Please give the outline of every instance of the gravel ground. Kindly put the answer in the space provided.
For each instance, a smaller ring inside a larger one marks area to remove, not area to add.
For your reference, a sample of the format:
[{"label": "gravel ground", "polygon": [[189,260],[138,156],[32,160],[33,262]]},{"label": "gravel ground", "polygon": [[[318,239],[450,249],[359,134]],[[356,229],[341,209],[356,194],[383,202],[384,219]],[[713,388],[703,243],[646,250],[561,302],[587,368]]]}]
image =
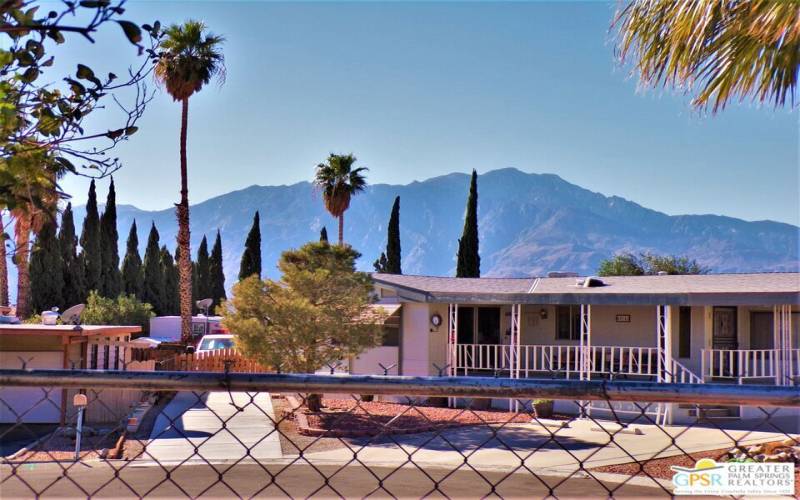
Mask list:
[{"label": "gravel ground", "polygon": [[412,430],[423,432],[445,427],[468,425],[515,423],[526,423],[530,421],[530,415],[504,411],[486,410],[469,410],[416,405],[412,407],[404,404],[384,402],[358,402],[351,400],[324,399],[324,412],[307,414],[309,427],[330,430],[343,430],[372,435],[394,431],[402,432]]},{"label": "gravel ground", "polygon": [[[74,461],[75,452],[75,441],[73,437],[64,436],[57,430],[41,441],[32,449],[19,455],[14,461],[23,462]],[[103,451],[113,448],[120,435],[121,428],[114,428],[110,425],[100,430],[99,434],[91,436],[83,435],[81,442],[80,460],[82,461],[100,458]]]},{"label": "gravel ground", "polygon": [[293,412],[291,407],[285,398],[279,395],[273,395],[272,401],[275,417],[278,424],[279,435],[282,451],[284,455],[298,455],[300,450],[307,453],[343,448],[347,447],[349,442],[345,439],[341,439],[328,437],[318,437],[306,436],[298,433],[297,426],[293,416]]}]

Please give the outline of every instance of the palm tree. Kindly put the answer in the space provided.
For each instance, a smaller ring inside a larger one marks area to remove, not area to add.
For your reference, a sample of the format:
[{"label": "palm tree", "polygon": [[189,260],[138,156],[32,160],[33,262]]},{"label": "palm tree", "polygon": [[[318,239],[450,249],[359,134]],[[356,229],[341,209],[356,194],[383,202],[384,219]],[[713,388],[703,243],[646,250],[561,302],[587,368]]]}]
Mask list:
[{"label": "palm tree", "polygon": [[225,73],[224,58],[220,48],[225,38],[208,33],[203,22],[189,20],[182,25],[173,25],[167,28],[159,45],[158,58],[155,67],[155,76],[175,101],[180,101],[182,106],[180,138],[180,168],[181,182],[180,201],[176,206],[176,213],[179,227],[177,242],[180,249],[179,274],[179,285],[181,319],[181,338],[185,344],[191,337],[192,294],[190,250],[190,229],[187,170],[186,145],[189,98],[215,77],[222,83]]},{"label": "palm tree", "polygon": [[787,100],[794,106],[800,60],[800,25],[797,2],[785,2],[770,0],[699,0],[693,1],[652,0],[630,2],[618,12],[613,24],[617,31],[617,53],[623,63],[630,57],[644,87],[668,86],[698,91],[692,103],[698,109],[722,110],[729,101],[750,99],[760,102],[770,102],[776,107],[783,106]]},{"label": "palm tree", "polygon": [[352,154],[338,155],[331,153],[326,162],[317,166],[314,183],[322,193],[325,207],[332,216],[338,218],[338,241],[341,246],[343,242],[344,213],[349,207],[352,196],[364,190],[366,186],[366,179],[363,173],[369,169],[365,167],[352,168],[357,159]]}]

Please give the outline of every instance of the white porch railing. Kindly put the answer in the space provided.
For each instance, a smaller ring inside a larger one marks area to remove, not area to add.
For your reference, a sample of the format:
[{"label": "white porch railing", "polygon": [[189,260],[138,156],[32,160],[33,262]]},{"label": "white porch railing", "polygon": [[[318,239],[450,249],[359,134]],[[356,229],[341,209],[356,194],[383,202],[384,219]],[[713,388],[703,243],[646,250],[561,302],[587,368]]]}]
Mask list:
[{"label": "white porch railing", "polygon": [[[746,381],[761,380],[773,380],[777,383],[779,358],[777,349],[724,350],[720,349],[703,349],[702,354],[702,376],[706,379],[710,378],[735,380],[740,384]],[[795,358],[794,352],[792,358]]]},{"label": "white porch railing", "polygon": [[[657,376],[658,365],[657,361],[658,349],[653,347],[591,346],[589,361],[590,370],[592,374],[612,376],[618,375]],[[578,376],[580,365],[580,345],[521,345],[520,350],[520,374],[526,378],[539,372],[563,374],[566,378]],[[506,344],[457,344],[455,369],[459,373],[468,374],[475,371],[501,371],[510,370],[512,362],[511,346]],[[672,368],[676,372],[689,372],[682,375],[685,380],[691,377],[699,378],[678,364]]]}]

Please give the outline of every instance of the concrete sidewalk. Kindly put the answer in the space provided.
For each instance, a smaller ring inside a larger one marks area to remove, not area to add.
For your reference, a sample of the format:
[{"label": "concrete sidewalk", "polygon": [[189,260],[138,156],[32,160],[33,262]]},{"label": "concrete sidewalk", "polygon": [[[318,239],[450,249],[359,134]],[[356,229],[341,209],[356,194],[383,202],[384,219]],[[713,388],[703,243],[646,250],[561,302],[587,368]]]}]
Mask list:
[{"label": "concrete sidewalk", "polygon": [[140,460],[175,464],[186,460],[201,461],[236,460],[248,454],[257,459],[278,458],[282,456],[279,438],[273,424],[274,415],[270,394],[265,392],[256,393],[232,392],[234,402],[242,411],[231,405],[231,395],[226,392],[216,392],[197,394],[190,392],[179,392],[157,418],[150,436],[150,441]]}]

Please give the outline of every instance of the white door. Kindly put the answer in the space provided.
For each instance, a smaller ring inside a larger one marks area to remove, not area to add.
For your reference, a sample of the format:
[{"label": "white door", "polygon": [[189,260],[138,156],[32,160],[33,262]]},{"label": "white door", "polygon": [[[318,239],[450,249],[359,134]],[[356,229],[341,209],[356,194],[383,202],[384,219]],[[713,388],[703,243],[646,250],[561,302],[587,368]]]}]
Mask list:
[{"label": "white door", "polygon": [[[60,413],[62,390],[58,388],[47,388],[50,392],[38,387],[1,387],[0,392],[0,423],[14,423],[18,421],[29,423],[58,423],[60,419]],[[21,368],[22,363],[20,357],[26,361],[28,369],[57,369],[63,367],[63,351],[38,351],[36,352],[0,352],[0,366],[6,369],[14,369]]]}]

